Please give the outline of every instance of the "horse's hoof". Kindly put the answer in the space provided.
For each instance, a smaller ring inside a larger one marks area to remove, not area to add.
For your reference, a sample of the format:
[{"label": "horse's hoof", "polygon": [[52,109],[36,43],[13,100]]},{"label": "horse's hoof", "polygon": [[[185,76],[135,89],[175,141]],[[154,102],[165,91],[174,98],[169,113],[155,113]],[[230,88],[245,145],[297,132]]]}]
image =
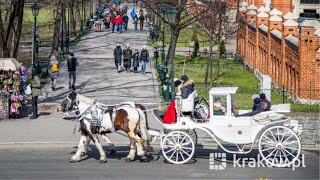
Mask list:
[{"label": "horse's hoof", "polygon": [[70,163],[74,163],[79,162],[74,159],[70,159],[69,161]]},{"label": "horse's hoof", "polygon": [[111,149],[111,155],[113,155],[117,152],[116,151],[115,149]]},{"label": "horse's hoof", "polygon": [[105,158],[100,158],[99,163],[102,164],[107,162],[107,159]]},{"label": "horse's hoof", "polygon": [[132,162],[134,161],[129,158],[127,158],[126,157],[125,162],[130,163],[128,162]]}]

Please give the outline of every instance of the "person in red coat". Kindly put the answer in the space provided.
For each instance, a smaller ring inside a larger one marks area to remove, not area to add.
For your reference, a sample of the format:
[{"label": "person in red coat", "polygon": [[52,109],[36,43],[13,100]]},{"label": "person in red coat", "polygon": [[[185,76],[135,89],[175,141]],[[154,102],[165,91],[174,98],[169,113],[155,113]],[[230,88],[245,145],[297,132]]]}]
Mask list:
[{"label": "person in red coat", "polygon": [[175,105],[175,101],[173,100],[170,104],[163,118],[163,122],[167,124],[174,124],[176,121],[176,112]]},{"label": "person in red coat", "polygon": [[115,22],[116,16],[114,15],[113,14],[110,20],[112,24],[112,33],[114,33],[114,31],[116,24],[116,20]]},{"label": "person in red coat", "polygon": [[115,18],[115,22],[117,26],[117,32],[120,33],[122,32],[122,25],[123,21],[121,16],[119,15]]}]

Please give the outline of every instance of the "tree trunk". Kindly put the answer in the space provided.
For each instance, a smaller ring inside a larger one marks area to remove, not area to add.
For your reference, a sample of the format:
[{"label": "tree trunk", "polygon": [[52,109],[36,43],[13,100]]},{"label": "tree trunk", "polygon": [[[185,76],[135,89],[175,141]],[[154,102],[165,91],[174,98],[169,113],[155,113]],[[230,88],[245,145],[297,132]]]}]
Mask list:
[{"label": "tree trunk", "polygon": [[74,9],[75,1],[78,1],[76,0],[71,0],[69,3],[69,11],[68,18],[70,15],[70,34],[74,34],[75,36],[76,32],[76,25]]},{"label": "tree trunk", "polygon": [[61,16],[62,12],[61,5],[62,0],[58,0],[55,7],[54,14],[55,12],[54,21],[54,25],[53,40],[51,54],[56,51],[58,51],[59,46],[60,42],[59,40],[60,34]]},{"label": "tree trunk", "polygon": [[80,28],[79,29],[83,26],[82,22],[83,23],[81,19],[82,16],[83,18],[83,16],[80,12],[82,11],[79,9],[82,9],[82,4],[79,0],[75,0],[75,15],[76,27]]},{"label": "tree trunk", "polygon": [[219,66],[220,54],[221,54],[220,50],[221,40],[221,36],[222,24],[221,13],[219,13],[219,23],[218,38],[218,52],[216,70],[216,87],[219,87]]},{"label": "tree trunk", "polygon": [[12,1],[10,5],[10,14],[8,22],[4,22],[2,21],[7,19],[6,18],[2,19],[2,15],[7,14],[0,10],[0,40],[0,46],[2,50],[2,57],[10,57],[17,58],[18,54],[19,43],[21,35],[22,26],[23,18],[24,0],[19,0],[21,1]]},{"label": "tree trunk", "polygon": [[173,38],[174,42],[173,47],[172,47],[172,38],[170,38],[170,42],[167,55],[167,64],[171,64],[172,62],[172,58],[171,60],[172,54],[172,48],[173,48],[174,48],[173,55],[174,58],[175,48],[176,50],[177,38],[179,37],[180,29],[174,28],[173,33]]}]

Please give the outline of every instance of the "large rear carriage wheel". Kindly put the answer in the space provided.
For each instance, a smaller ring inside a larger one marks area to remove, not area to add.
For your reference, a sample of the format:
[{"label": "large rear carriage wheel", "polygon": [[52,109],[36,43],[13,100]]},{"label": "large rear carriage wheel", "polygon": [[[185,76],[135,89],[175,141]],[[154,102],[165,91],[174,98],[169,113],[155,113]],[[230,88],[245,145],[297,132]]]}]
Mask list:
[{"label": "large rear carriage wheel", "polygon": [[262,157],[262,159],[266,161],[267,165],[278,167],[287,167],[294,163],[299,157],[301,152],[301,145],[300,140],[297,134],[291,129],[287,127],[283,126],[272,126],[265,130],[260,136],[258,144],[259,148],[259,152]]}]

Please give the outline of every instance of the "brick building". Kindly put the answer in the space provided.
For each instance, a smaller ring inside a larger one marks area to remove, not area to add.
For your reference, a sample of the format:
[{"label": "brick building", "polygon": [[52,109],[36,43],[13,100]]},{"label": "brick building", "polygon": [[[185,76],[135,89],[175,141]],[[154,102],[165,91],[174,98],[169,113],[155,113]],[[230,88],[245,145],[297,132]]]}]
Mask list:
[{"label": "brick building", "polygon": [[[275,87],[281,88],[285,88],[293,99],[302,102],[307,102],[320,103],[320,23],[316,20],[305,20],[302,22],[298,22],[298,16],[290,11],[293,11],[291,1],[281,0],[271,1],[273,5],[273,9],[263,6],[263,0],[255,0],[253,6],[253,0],[248,0],[249,3],[245,2],[241,3],[240,14],[238,25],[237,48],[238,58],[242,59],[247,66],[254,70],[271,77]],[[259,5],[258,7],[254,5]]]}]

